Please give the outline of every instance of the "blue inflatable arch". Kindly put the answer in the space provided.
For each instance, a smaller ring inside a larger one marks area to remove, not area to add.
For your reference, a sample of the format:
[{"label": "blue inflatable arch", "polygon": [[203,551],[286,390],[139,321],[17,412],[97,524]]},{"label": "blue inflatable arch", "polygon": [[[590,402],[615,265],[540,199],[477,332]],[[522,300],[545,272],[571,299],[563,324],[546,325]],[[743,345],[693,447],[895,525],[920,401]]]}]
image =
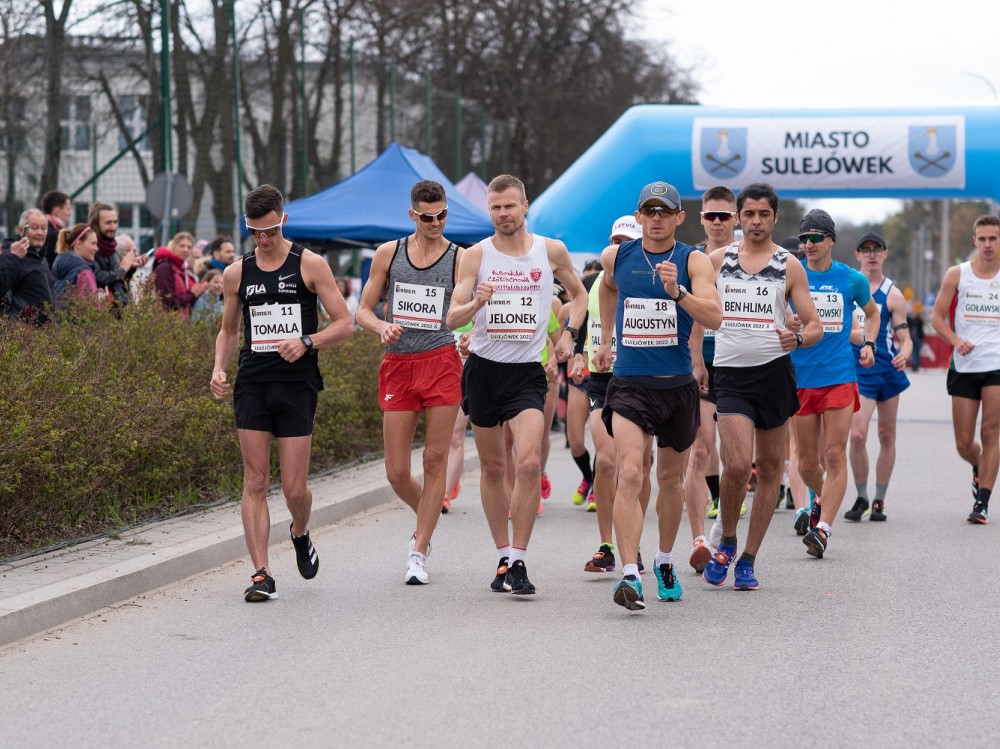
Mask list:
[{"label": "blue inflatable arch", "polygon": [[737,191],[750,182],[767,181],[785,198],[1000,199],[1000,108],[877,110],[772,110],[720,109],[695,106],[643,105],[631,108],[529,207],[528,222],[532,232],[564,240],[571,252],[598,252],[605,244],[612,222],[621,215],[633,213],[642,185],[662,179],[677,187],[690,214],[696,214],[703,190],[720,183]]}]

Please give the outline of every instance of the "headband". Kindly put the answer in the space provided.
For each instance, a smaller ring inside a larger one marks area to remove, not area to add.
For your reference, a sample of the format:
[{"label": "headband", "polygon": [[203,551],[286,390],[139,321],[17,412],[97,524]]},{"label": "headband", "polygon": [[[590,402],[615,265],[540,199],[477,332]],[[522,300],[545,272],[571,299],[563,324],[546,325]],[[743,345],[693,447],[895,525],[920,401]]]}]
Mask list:
[{"label": "headband", "polygon": [[84,229],[78,236],[70,245],[71,249],[75,247],[89,231],[91,227],[88,224]]}]

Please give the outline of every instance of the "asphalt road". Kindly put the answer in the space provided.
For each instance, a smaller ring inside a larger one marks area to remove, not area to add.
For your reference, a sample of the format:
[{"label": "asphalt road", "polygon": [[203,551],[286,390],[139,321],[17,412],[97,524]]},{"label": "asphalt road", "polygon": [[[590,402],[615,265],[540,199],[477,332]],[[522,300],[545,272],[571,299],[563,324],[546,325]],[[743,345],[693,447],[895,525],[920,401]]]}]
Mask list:
[{"label": "asphalt road", "polygon": [[[651,572],[645,576],[647,610],[631,613],[613,604],[610,593],[617,575],[595,576],[581,571],[597,544],[596,518],[568,501],[579,476],[560,440],[554,444],[549,471],[557,490],[537,524],[527,563],[539,595],[523,598],[489,592],[495,554],[478,500],[478,477],[465,476],[461,497],[439,525],[429,566],[431,585],[403,586],[405,547],[414,522],[402,505],[314,533],[322,570],[313,582],[298,577],[290,544],[271,556],[280,598],[263,605],[244,604],[241,595],[251,572],[249,561],[222,567],[0,651],[0,686],[3,720],[0,747],[355,746],[429,747],[748,746],[995,747],[1000,739],[998,554],[994,526],[969,526],[969,471],[954,452],[943,374],[925,372],[902,398],[897,469],[888,495],[886,524],[837,522],[825,559],[810,558],[791,527],[792,512],[779,509],[756,565],[762,588],[754,593],[712,588],[684,567],[682,602],[658,603]],[[644,535],[649,559],[656,543],[652,516]],[[686,519],[678,546],[686,561]]]}]

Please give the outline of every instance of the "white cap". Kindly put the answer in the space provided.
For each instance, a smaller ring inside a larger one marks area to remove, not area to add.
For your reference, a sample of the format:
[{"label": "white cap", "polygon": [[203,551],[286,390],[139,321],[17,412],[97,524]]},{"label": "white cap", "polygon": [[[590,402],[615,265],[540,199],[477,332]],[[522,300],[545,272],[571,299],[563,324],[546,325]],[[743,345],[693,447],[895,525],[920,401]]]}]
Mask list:
[{"label": "white cap", "polygon": [[634,215],[624,215],[615,221],[612,228],[610,236],[612,238],[616,236],[624,236],[630,239],[637,239],[642,237],[642,230],[635,220]]}]

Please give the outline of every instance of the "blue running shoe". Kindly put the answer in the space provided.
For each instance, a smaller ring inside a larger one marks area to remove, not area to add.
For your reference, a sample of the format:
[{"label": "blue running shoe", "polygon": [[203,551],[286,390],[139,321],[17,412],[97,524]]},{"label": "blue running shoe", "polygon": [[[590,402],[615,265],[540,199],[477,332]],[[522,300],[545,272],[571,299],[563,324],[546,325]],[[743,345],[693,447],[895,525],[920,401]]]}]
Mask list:
[{"label": "blue running shoe", "polygon": [[613,599],[615,603],[629,610],[641,610],[645,608],[641,582],[635,575],[629,575],[622,578],[614,590],[613,595]]},{"label": "blue running shoe", "polygon": [[725,583],[728,573],[729,567],[737,550],[735,546],[720,544],[716,552],[705,568],[703,575],[703,579],[710,584],[717,586],[721,586]]},{"label": "blue running shoe", "polygon": [[675,574],[674,568],[672,564],[660,564],[654,568],[654,571],[658,586],[658,597],[660,601],[677,601],[681,599],[682,593],[682,588]]},{"label": "blue running shoe", "polygon": [[733,590],[748,590],[750,591],[759,589],[759,583],[755,576],[754,572],[753,563],[747,560],[737,560],[735,567],[735,577]]}]

